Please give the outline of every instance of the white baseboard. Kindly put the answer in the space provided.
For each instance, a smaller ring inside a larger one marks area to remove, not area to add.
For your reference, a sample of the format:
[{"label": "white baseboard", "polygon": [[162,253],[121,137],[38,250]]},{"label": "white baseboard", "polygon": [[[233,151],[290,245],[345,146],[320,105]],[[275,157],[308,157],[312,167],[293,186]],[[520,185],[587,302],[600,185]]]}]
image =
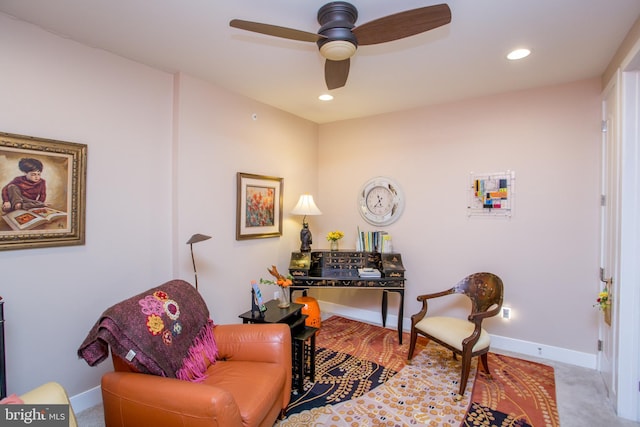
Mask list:
[{"label": "white baseboard", "polygon": [[597,355],[548,345],[495,335],[491,335],[491,347],[497,349],[522,354],[528,356],[555,361],[581,367],[592,369],[596,369],[597,365]]},{"label": "white baseboard", "polygon": [[102,398],[101,389],[100,385],[70,397],[70,402],[75,415],[85,410],[102,403]]},{"label": "white baseboard", "polygon": [[[532,342],[500,336],[491,335],[491,347],[495,349],[517,353],[527,356],[555,361],[592,369],[596,369],[597,355],[593,354]],[[323,301],[318,301],[322,311],[332,313],[348,318],[382,326],[382,318],[381,313],[368,310],[359,309],[329,302]],[[398,320],[397,314],[387,313],[386,327],[390,329],[396,329]],[[405,317],[403,320],[403,330],[408,332],[411,326],[410,319]]]}]

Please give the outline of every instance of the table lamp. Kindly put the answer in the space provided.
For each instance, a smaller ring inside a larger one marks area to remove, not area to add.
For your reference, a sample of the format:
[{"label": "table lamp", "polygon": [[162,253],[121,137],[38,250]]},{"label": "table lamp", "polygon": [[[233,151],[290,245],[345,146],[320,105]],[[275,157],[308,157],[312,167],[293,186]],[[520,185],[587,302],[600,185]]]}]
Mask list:
[{"label": "table lamp", "polygon": [[301,246],[300,251],[303,252],[309,252],[311,249],[312,239],[312,235],[308,227],[306,220],[306,215],[321,215],[322,213],[315,204],[312,195],[306,194],[301,195],[297,204],[290,213],[297,215],[304,215],[303,220],[303,227],[300,233]]},{"label": "table lamp", "polygon": [[196,266],[194,257],[193,248],[193,244],[207,240],[211,238],[211,236],[209,236],[201,234],[195,234],[191,236],[191,237],[186,243],[190,245],[190,249],[195,278],[195,285],[196,291],[198,288],[198,282]]}]

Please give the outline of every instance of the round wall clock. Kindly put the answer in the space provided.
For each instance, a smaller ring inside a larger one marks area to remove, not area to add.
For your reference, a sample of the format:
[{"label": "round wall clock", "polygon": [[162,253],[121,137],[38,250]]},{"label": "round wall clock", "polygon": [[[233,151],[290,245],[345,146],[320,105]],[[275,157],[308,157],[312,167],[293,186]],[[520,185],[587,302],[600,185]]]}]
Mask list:
[{"label": "round wall clock", "polygon": [[384,225],[388,225],[396,221],[402,213],[405,201],[403,192],[397,183],[390,178],[382,177],[376,177],[366,181],[358,195],[358,206],[360,214],[365,220],[371,224],[380,226]]}]

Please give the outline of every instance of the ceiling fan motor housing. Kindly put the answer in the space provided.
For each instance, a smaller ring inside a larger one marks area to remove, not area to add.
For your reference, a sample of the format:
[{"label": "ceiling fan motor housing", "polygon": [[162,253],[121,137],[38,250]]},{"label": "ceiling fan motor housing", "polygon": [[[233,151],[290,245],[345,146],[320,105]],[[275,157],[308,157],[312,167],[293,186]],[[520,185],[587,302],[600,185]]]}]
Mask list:
[{"label": "ceiling fan motor housing", "polygon": [[326,58],[331,60],[338,61],[350,58],[355,52],[357,48],[357,39],[351,30],[354,28],[358,15],[357,9],[349,3],[340,1],[329,3],[321,7],[318,12],[318,21],[322,26],[317,33],[326,37],[316,41],[322,55]]}]

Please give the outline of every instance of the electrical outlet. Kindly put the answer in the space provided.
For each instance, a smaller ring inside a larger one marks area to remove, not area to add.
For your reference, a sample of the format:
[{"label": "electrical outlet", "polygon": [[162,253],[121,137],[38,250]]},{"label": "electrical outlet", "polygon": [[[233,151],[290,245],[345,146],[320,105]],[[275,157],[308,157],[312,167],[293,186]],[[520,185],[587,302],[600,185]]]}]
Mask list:
[{"label": "electrical outlet", "polygon": [[507,307],[502,307],[501,317],[504,319],[508,319],[507,320],[511,318],[511,309]]}]

